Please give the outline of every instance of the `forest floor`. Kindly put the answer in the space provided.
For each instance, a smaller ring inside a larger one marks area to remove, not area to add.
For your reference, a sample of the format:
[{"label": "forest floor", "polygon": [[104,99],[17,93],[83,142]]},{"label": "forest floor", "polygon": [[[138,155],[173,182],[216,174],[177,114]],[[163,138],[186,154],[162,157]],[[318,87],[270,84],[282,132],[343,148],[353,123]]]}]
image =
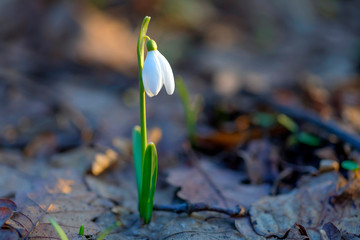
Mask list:
[{"label": "forest floor", "polygon": [[[0,239],[60,239],[48,219],[53,218],[71,239],[156,239],[360,239],[360,180],[359,176],[360,154],[360,78],[355,76],[339,77],[329,84],[320,77],[341,75],[347,69],[352,55],[338,46],[347,46],[357,35],[346,28],[331,28],[333,36],[343,36],[335,41],[321,41],[328,28],[324,21],[312,40],[294,37],[278,43],[278,48],[272,52],[265,49],[272,44],[256,51],[246,46],[247,42],[236,28],[237,16],[217,22],[208,7],[201,14],[185,15],[195,21],[176,25],[160,14],[148,30],[156,36],[163,36],[161,50],[174,64],[173,68],[176,76],[181,73],[187,86],[194,111],[185,113],[178,86],[173,96],[168,96],[163,89],[157,97],[147,99],[147,121],[149,132],[149,140],[157,144],[159,168],[153,216],[150,224],[144,225],[138,214],[137,192],[132,154],[131,133],[134,126],[140,124],[136,56],[135,52],[137,33],[132,25],[136,16],[114,18],[110,13],[82,3],[54,1],[50,4],[18,1],[4,1],[5,7],[0,8],[0,22],[9,23],[0,30],[0,34],[6,37],[0,41]],[[215,30],[232,36],[227,38],[198,26],[212,17]],[[299,75],[294,74],[303,63],[317,66],[317,75],[304,71]],[[304,49],[321,49],[328,62],[314,56],[313,52]],[[126,7],[120,6],[118,11],[124,14],[136,7],[124,0]],[[226,16],[233,6],[224,4],[218,16]],[[186,126],[186,115],[196,118],[196,127]],[[84,236],[78,236],[80,225],[84,225]],[[176,40],[176,48],[168,48],[172,42]],[[175,26],[166,28],[164,22]]]}]

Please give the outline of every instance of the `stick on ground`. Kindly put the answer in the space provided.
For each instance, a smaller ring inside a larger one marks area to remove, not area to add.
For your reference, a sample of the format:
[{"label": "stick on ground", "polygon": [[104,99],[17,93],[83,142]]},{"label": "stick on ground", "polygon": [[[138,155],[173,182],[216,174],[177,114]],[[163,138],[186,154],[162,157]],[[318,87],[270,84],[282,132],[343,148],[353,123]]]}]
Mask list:
[{"label": "stick on ground", "polygon": [[164,205],[154,205],[153,210],[156,211],[165,211],[177,213],[186,213],[190,215],[194,212],[209,211],[221,213],[228,215],[232,217],[241,217],[246,215],[246,210],[242,207],[238,205],[236,207],[232,208],[222,208],[214,206],[211,206],[207,204],[203,203],[196,203],[192,204],[188,203],[182,203],[184,204]]}]

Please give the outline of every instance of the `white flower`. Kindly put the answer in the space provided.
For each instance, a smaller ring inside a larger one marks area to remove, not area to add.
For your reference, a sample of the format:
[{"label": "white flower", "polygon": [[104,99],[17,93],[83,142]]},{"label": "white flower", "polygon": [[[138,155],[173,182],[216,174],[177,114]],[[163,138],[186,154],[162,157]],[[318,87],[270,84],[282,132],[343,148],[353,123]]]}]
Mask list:
[{"label": "white flower", "polygon": [[144,87],[145,91],[150,98],[157,95],[161,89],[164,83],[166,91],[169,95],[172,95],[175,88],[174,77],[171,66],[164,56],[158,51],[155,41],[149,40],[147,43],[147,47],[148,51],[147,56],[144,63],[142,74]]}]

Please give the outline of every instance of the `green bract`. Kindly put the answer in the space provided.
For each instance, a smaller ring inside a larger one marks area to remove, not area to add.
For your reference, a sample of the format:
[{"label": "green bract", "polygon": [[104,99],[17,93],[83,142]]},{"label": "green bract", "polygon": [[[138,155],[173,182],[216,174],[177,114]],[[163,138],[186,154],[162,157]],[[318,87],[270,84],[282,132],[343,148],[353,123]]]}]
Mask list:
[{"label": "green bract", "polygon": [[147,42],[147,49],[148,51],[152,51],[157,50],[157,45],[155,41],[151,39]]}]

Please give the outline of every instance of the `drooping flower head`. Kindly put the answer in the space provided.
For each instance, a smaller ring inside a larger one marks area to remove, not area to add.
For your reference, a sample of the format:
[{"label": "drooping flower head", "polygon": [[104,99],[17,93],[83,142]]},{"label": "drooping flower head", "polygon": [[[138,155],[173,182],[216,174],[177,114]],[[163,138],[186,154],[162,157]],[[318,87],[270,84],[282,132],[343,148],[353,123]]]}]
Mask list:
[{"label": "drooping flower head", "polygon": [[157,95],[161,89],[164,84],[166,91],[169,95],[172,95],[175,89],[174,75],[173,74],[172,69],[169,63],[165,57],[157,50],[157,43],[153,40],[149,40],[147,43],[147,48],[148,52],[144,64],[142,74],[144,87],[145,91],[150,98]]}]

